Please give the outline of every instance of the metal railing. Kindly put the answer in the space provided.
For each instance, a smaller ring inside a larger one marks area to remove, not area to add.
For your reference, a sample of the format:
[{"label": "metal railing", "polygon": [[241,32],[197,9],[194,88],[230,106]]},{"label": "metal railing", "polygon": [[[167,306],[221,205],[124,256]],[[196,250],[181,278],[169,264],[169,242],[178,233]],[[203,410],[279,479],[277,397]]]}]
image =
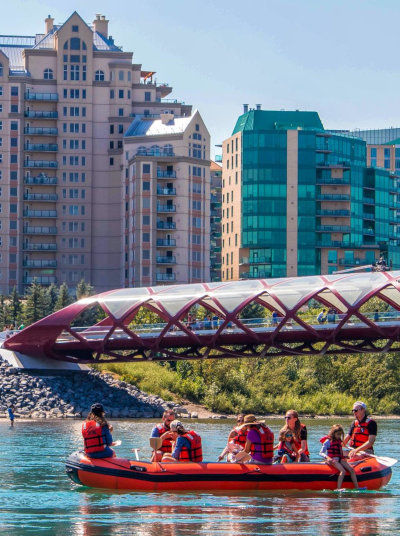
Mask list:
[{"label": "metal railing", "polygon": [[56,168],[58,167],[58,163],[59,162],[55,161],[27,160],[24,163],[24,167],[27,168]]},{"label": "metal railing", "polygon": [[57,152],[58,150],[58,145],[56,144],[34,144],[26,143],[24,146],[24,150],[27,151],[40,151],[47,152],[45,151],[53,152]]},{"label": "metal railing", "polygon": [[55,194],[45,194],[29,193],[25,193],[23,197],[24,200],[33,201],[37,201],[52,202],[57,201],[59,195]]},{"label": "metal railing", "polygon": [[53,243],[25,243],[23,246],[23,250],[28,251],[56,251],[57,249],[57,244]]},{"label": "metal railing", "polygon": [[317,216],[324,216],[343,217],[348,217],[351,215],[350,210],[318,210],[317,212]]},{"label": "metal railing", "polygon": [[50,119],[54,119],[58,118],[58,112],[56,111],[37,111],[27,110],[23,113],[25,117],[34,118]]},{"label": "metal railing", "polygon": [[44,235],[51,234],[56,235],[57,233],[57,227],[53,226],[44,227],[38,226],[24,226],[23,229],[23,233],[26,234],[37,234],[35,235],[46,234]]},{"label": "metal railing", "polygon": [[336,201],[349,201],[350,199],[350,195],[328,194],[321,194],[317,195],[317,200]]},{"label": "metal railing", "polygon": [[172,273],[173,274],[156,273],[156,281],[175,281],[176,279],[176,274]]},{"label": "metal railing", "polygon": [[171,157],[175,156],[173,150],[155,150],[149,149],[143,150],[145,149],[138,149],[136,153],[137,156],[161,156],[166,157],[164,156],[170,157],[171,155]]},{"label": "metal railing", "polygon": [[156,259],[156,263],[159,264],[175,264],[176,262],[176,257],[174,256],[157,256]]},{"label": "metal railing", "polygon": [[157,178],[176,178],[176,171],[171,171],[157,170]]},{"label": "metal railing", "polygon": [[24,182],[25,184],[38,185],[56,185],[57,183],[57,177],[24,177]]},{"label": "metal railing", "polygon": [[176,246],[176,239],[167,239],[157,238],[156,245],[159,247],[172,247]]},{"label": "metal railing", "polygon": [[22,279],[24,284],[30,284],[34,282],[32,281],[35,281],[39,284],[45,285],[50,284],[57,283],[57,278],[54,276],[26,276]]},{"label": "metal railing", "polygon": [[176,195],[176,188],[157,188],[157,195],[174,196]]},{"label": "metal railing", "polygon": [[57,261],[52,259],[41,260],[39,259],[34,259],[32,260],[24,260],[23,262],[23,266],[27,268],[56,268],[57,266]]},{"label": "metal railing", "polygon": [[157,212],[176,212],[176,206],[174,205],[157,205]]},{"label": "metal railing", "polygon": [[44,135],[53,136],[53,135],[57,136],[58,134],[58,129],[49,127],[48,128],[44,127],[25,127],[24,132],[25,134],[36,135]]},{"label": "metal railing", "polygon": [[351,228],[350,226],[330,225],[320,225],[322,226],[317,226],[316,230],[320,232],[350,232]]},{"label": "metal railing", "polygon": [[39,101],[58,101],[58,94],[56,93],[34,93],[26,92],[25,95],[25,99],[30,101],[34,100]]},{"label": "metal railing", "polygon": [[176,224],[175,222],[171,222],[157,221],[157,229],[165,229],[172,230],[176,229]]},{"label": "metal railing", "polygon": [[49,210],[45,211],[37,210],[24,210],[23,215],[24,217],[39,218],[56,218],[57,216],[57,211],[55,210]]}]

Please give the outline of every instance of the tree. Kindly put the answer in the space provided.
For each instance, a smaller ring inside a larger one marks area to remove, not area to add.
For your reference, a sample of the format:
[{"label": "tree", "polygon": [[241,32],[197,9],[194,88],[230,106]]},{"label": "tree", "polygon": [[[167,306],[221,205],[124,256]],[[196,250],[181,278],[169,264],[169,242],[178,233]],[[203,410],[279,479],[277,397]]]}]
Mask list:
[{"label": "tree", "polygon": [[9,306],[6,301],[4,295],[0,295],[0,329],[3,330],[11,323],[11,314]]},{"label": "tree", "polygon": [[81,279],[76,288],[76,294],[77,300],[88,297],[92,295],[94,290],[92,286],[88,283],[86,283],[84,279]]},{"label": "tree", "polygon": [[27,298],[23,308],[23,323],[26,325],[32,324],[45,316],[46,312],[46,302],[45,293],[43,287],[37,283],[35,278],[27,291]]},{"label": "tree", "polygon": [[245,306],[240,313],[240,318],[247,319],[260,318],[264,318],[265,316],[265,308],[261,305],[254,301]]},{"label": "tree", "polygon": [[46,316],[51,314],[57,310],[56,307],[59,291],[57,287],[53,282],[46,290],[45,292],[46,300]]},{"label": "tree", "polygon": [[16,329],[20,323],[22,306],[21,305],[21,300],[17,290],[16,286],[14,286],[11,293],[9,297],[9,301],[10,313],[13,325]]},{"label": "tree", "polygon": [[59,290],[57,300],[55,304],[55,311],[57,311],[71,304],[72,301],[69,292],[67,284],[65,282],[60,286]]}]

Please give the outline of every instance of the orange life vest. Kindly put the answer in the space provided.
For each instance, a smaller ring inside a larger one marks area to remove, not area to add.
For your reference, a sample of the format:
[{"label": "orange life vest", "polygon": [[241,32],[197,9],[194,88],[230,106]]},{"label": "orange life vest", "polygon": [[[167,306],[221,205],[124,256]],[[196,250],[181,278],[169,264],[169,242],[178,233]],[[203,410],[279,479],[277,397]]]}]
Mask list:
[{"label": "orange life vest", "polygon": [[253,455],[256,450],[255,446],[261,446],[261,455],[265,458],[273,458],[273,447],[274,435],[268,426],[260,425],[256,430],[260,438],[260,442],[253,442],[251,446],[251,454]]},{"label": "orange life vest", "polygon": [[[161,447],[158,450],[164,453],[171,453],[172,451],[172,439],[170,438],[166,438],[164,439],[163,439]],[[160,436],[166,432],[171,430],[166,427],[164,423],[160,423],[156,428],[157,428],[160,435]]]},{"label": "orange life vest", "polygon": [[233,438],[233,441],[234,443],[239,445],[244,448],[246,443],[248,430],[240,429],[240,427],[236,427],[238,428],[234,428],[234,432],[235,431],[237,435]]},{"label": "orange life vest", "polygon": [[[301,449],[301,439],[299,440],[298,441],[294,433],[294,444],[298,451],[299,450]],[[308,448],[308,446],[306,446],[306,450],[304,452],[305,455],[309,456],[310,454]],[[301,431],[302,430],[306,427],[305,426],[304,424],[300,424]]]},{"label": "orange life vest", "polygon": [[360,422],[356,419],[354,423],[354,428],[350,439],[349,444],[352,448],[356,448],[362,445],[369,440],[369,436],[368,425],[371,419],[367,417],[364,421]]},{"label": "orange life vest", "polygon": [[290,457],[292,461],[295,461],[297,456],[294,450],[288,447],[288,446],[286,441],[281,441],[278,446],[278,457],[282,457],[286,455]]},{"label": "orange life vest", "polygon": [[101,424],[93,420],[87,421],[82,424],[82,434],[84,441],[84,449],[85,453],[89,454],[102,451],[106,448],[106,444],[105,437],[103,433]]},{"label": "orange life vest", "polygon": [[202,444],[200,435],[193,431],[191,431],[181,435],[190,441],[190,449],[183,447],[180,453],[179,457],[179,461],[183,461],[202,462],[203,458],[202,451]]}]

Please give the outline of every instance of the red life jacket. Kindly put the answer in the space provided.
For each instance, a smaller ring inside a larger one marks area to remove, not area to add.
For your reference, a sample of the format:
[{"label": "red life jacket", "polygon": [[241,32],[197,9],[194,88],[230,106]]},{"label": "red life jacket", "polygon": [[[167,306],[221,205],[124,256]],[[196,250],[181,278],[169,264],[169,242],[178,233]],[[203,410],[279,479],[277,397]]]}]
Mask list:
[{"label": "red life jacket", "polygon": [[256,430],[260,438],[259,442],[253,442],[251,446],[251,454],[253,455],[256,450],[255,446],[261,446],[261,455],[265,458],[273,458],[273,444],[274,436],[272,432],[268,427],[263,425],[259,425],[259,426]]},{"label": "red life jacket", "polygon": [[[298,451],[299,450],[301,449],[301,440],[297,440],[297,439],[294,433],[293,439],[294,437],[294,444]],[[310,454],[308,450],[308,446],[306,446],[306,449],[304,453],[305,455],[309,456]],[[301,431],[302,430],[306,427],[305,426],[304,424],[300,424]]]},{"label": "red life jacket", "polygon": [[340,440],[330,439],[329,437],[330,441],[330,445],[328,449],[327,448],[327,453],[330,458],[338,458],[340,459],[344,458],[343,454],[342,445],[342,441]]},{"label": "red life jacket", "polygon": [[[164,453],[171,453],[172,451],[172,438],[167,438],[163,439],[161,447],[158,450]],[[169,429],[168,427],[167,429],[164,423],[160,423],[156,428],[157,428],[160,435],[160,436],[166,432],[170,430]]]},{"label": "red life jacket", "polygon": [[288,455],[293,461],[295,460],[297,456],[294,450],[290,449],[287,445],[287,443],[286,441],[282,441],[279,443],[278,450],[278,455],[281,456]]},{"label": "red life jacket", "polygon": [[195,431],[189,431],[181,436],[188,439],[190,443],[190,449],[183,447],[180,453],[179,457],[179,461],[202,462],[203,458],[202,451],[202,445],[201,438]]},{"label": "red life jacket", "polygon": [[248,430],[240,429],[240,427],[236,427],[238,428],[234,428],[234,432],[235,430],[237,434],[233,439],[233,441],[234,443],[239,445],[244,448],[246,443]]},{"label": "red life jacket", "polygon": [[106,448],[106,444],[105,437],[103,433],[101,424],[93,420],[87,421],[82,424],[82,434],[84,441],[84,449],[85,453],[89,454],[102,451]]},{"label": "red life jacket", "polygon": [[354,421],[354,428],[350,439],[349,444],[352,448],[356,448],[360,446],[369,440],[369,436],[368,425],[371,419],[367,417],[364,421],[360,422],[357,420]]}]

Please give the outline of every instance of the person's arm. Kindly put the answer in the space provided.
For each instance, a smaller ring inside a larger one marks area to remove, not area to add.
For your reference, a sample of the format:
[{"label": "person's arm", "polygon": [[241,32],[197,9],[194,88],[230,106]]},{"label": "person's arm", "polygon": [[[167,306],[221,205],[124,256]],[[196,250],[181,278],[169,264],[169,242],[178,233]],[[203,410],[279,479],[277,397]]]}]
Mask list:
[{"label": "person's arm", "polygon": [[363,444],[355,448],[350,450],[349,454],[349,458],[351,458],[355,456],[358,452],[363,451],[367,449],[372,449],[377,435],[377,425],[375,421],[368,422],[369,439]]},{"label": "person's arm", "polygon": [[227,455],[228,451],[229,451],[228,446],[226,446],[218,457],[218,461],[220,461]]},{"label": "person's arm", "polygon": [[324,458],[327,462],[331,462],[333,460],[329,457],[328,453],[328,449],[330,446],[330,441],[328,438],[323,444],[319,453],[320,456]]},{"label": "person's arm", "polygon": [[108,425],[104,425],[102,428],[102,432],[104,436],[105,442],[107,446],[111,446],[113,442],[113,439],[109,429]]},{"label": "person's arm", "polygon": [[171,457],[178,461],[183,447],[186,447],[190,449],[190,443],[188,439],[181,436],[178,436],[177,441],[176,439],[175,447],[171,455]]},{"label": "person's arm", "polygon": [[252,444],[250,440],[248,439],[246,439],[245,448],[244,446],[244,451],[248,454],[250,454],[251,448],[251,444]]},{"label": "person's arm", "polygon": [[353,422],[350,427],[348,433],[344,438],[344,439],[342,443],[342,447],[345,447],[351,438],[352,435],[354,430],[355,424],[354,422]]}]

